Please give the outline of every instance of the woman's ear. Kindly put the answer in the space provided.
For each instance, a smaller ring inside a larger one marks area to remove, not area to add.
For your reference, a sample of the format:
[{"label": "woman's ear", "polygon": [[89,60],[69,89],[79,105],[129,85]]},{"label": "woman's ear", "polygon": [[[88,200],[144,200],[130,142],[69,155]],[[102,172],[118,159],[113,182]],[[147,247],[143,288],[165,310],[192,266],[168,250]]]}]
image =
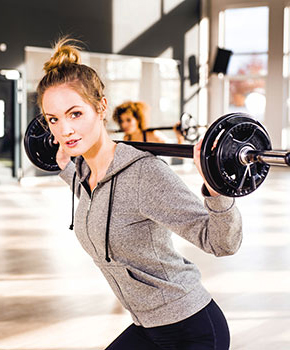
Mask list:
[{"label": "woman's ear", "polygon": [[107,111],[108,105],[108,103],[106,97],[103,97],[101,100],[101,105],[102,111]]},{"label": "woman's ear", "polygon": [[100,114],[101,120],[105,119],[106,114],[108,106],[108,103],[106,98],[104,97],[103,97],[100,102]]}]

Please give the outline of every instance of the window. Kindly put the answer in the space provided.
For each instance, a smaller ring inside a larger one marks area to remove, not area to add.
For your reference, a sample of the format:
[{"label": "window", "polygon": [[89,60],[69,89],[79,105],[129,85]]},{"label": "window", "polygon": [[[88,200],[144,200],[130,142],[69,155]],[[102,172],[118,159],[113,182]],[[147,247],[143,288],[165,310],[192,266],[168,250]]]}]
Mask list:
[{"label": "window", "polygon": [[233,51],[225,80],[225,107],[226,113],[236,112],[236,111],[248,113],[259,120],[263,122],[266,103],[265,93],[268,57],[268,34],[269,12],[268,7],[250,7],[244,8],[227,9],[220,14],[220,32],[219,45]]},{"label": "window", "polygon": [[284,11],[284,50],[283,61],[284,59],[283,66],[283,75],[286,81],[287,87],[287,94],[286,115],[287,113],[286,120],[286,124],[282,132],[282,148],[289,148],[290,142],[290,7],[286,7]]}]

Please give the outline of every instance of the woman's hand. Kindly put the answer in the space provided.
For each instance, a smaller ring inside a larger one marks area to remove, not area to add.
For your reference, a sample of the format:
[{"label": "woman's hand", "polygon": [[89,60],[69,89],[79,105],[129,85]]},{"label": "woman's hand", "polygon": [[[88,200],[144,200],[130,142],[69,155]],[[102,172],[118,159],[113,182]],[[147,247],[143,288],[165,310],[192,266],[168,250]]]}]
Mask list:
[{"label": "woman's hand", "polygon": [[53,143],[58,144],[59,144],[59,148],[56,155],[56,161],[61,170],[65,169],[66,165],[70,162],[71,159],[69,155],[66,153],[65,152],[62,147],[56,139],[54,139]]},{"label": "woman's hand", "polygon": [[194,147],[194,157],[193,157],[195,165],[198,171],[202,177],[205,185],[211,196],[214,197],[219,195],[219,193],[213,190],[210,186],[206,180],[202,171],[200,160],[200,156],[201,150],[202,140],[200,140]]}]

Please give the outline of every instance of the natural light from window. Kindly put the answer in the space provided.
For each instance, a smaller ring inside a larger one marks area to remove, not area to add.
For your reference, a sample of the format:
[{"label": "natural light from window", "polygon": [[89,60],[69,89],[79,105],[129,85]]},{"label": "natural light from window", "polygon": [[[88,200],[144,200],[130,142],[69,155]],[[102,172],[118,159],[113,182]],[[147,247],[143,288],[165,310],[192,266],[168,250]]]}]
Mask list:
[{"label": "natural light from window", "polygon": [[221,45],[228,49],[233,51],[225,80],[225,112],[247,112],[262,122],[264,119],[266,100],[265,94],[268,57],[268,39],[269,9],[265,6],[260,7],[253,7],[229,9],[225,10],[220,17],[221,22],[220,25],[222,36],[220,34]]}]

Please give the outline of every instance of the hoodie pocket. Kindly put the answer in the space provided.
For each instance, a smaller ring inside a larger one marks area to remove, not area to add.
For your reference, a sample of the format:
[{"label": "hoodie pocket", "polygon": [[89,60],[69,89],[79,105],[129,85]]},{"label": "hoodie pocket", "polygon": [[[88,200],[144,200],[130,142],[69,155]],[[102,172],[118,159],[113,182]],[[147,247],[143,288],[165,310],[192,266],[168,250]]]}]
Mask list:
[{"label": "hoodie pocket", "polygon": [[163,298],[162,290],[157,287],[156,282],[154,286],[152,279],[156,279],[156,278],[136,269],[134,269],[130,268],[126,268],[128,283],[129,288],[125,287],[127,296],[131,300],[130,304],[133,310],[140,311],[144,311],[157,308],[165,303],[164,296]]},{"label": "hoodie pocket", "polygon": [[153,280],[157,280],[157,278],[137,269],[123,266],[124,267],[114,267],[112,270],[110,267],[110,272],[113,273],[114,280],[116,281],[124,299],[125,303],[134,311],[146,311],[154,309],[161,306],[165,303],[162,291],[158,286],[153,284]]}]

